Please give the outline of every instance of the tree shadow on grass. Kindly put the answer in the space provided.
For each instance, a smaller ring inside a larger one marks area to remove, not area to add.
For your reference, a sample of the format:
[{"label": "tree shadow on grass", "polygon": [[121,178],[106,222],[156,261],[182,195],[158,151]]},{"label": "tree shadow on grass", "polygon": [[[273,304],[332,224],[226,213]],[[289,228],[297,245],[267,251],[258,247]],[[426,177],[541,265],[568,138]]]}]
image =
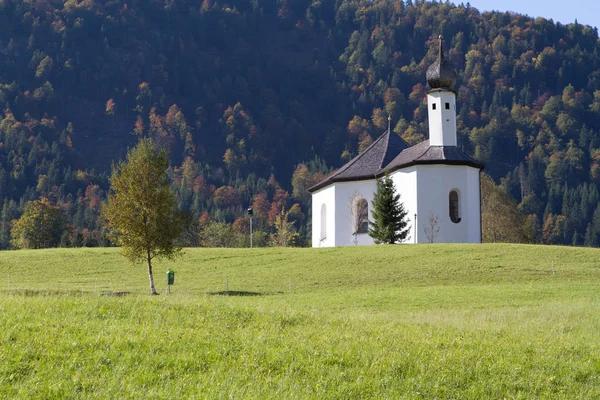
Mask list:
[{"label": "tree shadow on grass", "polygon": [[80,290],[49,290],[27,289],[12,289],[4,292],[14,296],[33,297],[39,297],[62,296],[73,296],[80,297],[85,295],[88,293]]},{"label": "tree shadow on grass", "polygon": [[[54,297],[59,296],[80,297],[92,294],[88,291],[78,290],[55,290],[33,289],[12,289],[1,291],[4,293],[15,296],[32,297]],[[133,293],[129,291],[103,291],[99,294],[102,296],[111,297],[121,297],[129,295]]]},{"label": "tree shadow on grass", "polygon": [[116,292],[106,291],[101,293],[102,296],[113,297],[122,297],[128,295],[133,293],[129,291],[122,291]]},{"label": "tree shadow on grass", "polygon": [[206,293],[209,295],[222,296],[236,296],[240,297],[245,296],[261,296],[264,294],[259,292],[243,291],[220,291],[218,292],[210,292]]}]

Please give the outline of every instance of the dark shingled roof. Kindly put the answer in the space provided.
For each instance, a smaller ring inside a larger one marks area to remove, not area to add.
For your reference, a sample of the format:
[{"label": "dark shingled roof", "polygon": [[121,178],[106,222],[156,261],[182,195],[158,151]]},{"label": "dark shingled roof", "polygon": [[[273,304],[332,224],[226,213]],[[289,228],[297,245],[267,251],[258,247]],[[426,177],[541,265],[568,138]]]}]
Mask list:
[{"label": "dark shingled roof", "polygon": [[400,153],[411,146],[397,135],[388,130],[371,144],[366,150],[344,165],[331,175],[321,182],[307,190],[311,192],[326,186],[334,182],[372,179]]},{"label": "dark shingled roof", "polygon": [[429,139],[401,152],[386,167],[382,173],[387,171],[391,172],[401,168],[419,164],[436,164],[459,165],[464,165],[471,166],[475,168],[483,169],[484,165],[468,155],[456,146],[429,146]]},{"label": "dark shingled roof", "polygon": [[320,183],[307,190],[312,192],[327,186],[335,182],[354,181],[373,179],[389,172],[414,165],[431,164],[466,165],[476,168],[483,169],[484,165],[468,155],[456,146],[430,146],[427,140],[411,147],[396,134],[387,131],[362,153],[350,161]]}]

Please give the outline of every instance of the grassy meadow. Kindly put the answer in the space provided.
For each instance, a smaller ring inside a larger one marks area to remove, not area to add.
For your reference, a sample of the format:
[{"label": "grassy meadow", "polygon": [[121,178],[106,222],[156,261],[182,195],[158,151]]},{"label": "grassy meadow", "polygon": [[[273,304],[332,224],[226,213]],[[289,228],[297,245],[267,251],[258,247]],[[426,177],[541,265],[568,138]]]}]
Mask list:
[{"label": "grassy meadow", "polygon": [[[473,398],[600,398],[600,249],[495,244],[491,245],[429,245],[360,247],[328,249],[187,249],[184,256],[172,262],[160,261],[155,264],[155,277],[160,296],[150,296],[145,266],[128,264],[117,249],[64,249],[0,252],[0,398],[64,399],[241,398]],[[167,297],[165,270],[175,269],[175,284]]]}]

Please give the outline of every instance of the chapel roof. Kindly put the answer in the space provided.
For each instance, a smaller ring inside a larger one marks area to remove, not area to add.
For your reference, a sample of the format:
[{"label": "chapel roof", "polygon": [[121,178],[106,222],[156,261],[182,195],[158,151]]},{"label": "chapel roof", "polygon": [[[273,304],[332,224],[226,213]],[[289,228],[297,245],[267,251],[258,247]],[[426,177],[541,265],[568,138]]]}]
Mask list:
[{"label": "chapel roof", "polygon": [[480,169],[484,169],[484,164],[471,157],[462,150],[456,146],[431,146],[428,139],[401,152],[388,164],[383,172],[390,172],[413,165],[434,164],[459,165],[465,165]]},{"label": "chapel roof", "polygon": [[465,165],[480,169],[484,168],[483,164],[468,155],[457,146],[430,146],[429,139],[418,144],[411,146],[396,134],[388,130],[375,141],[363,152],[347,163],[321,182],[308,189],[310,193],[336,182],[358,181],[378,178],[386,173],[414,165],[436,164],[457,165]]},{"label": "chapel roof", "polygon": [[341,167],[331,175],[321,182],[309,189],[310,192],[317,190],[334,182],[350,181],[372,179],[385,167],[401,152],[411,146],[397,135],[388,130],[377,139],[363,152]]}]

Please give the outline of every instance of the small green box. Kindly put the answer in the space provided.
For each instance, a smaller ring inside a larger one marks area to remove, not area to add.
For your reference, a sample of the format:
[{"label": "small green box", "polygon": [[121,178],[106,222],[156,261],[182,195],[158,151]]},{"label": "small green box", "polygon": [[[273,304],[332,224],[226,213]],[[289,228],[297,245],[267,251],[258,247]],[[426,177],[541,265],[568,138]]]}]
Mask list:
[{"label": "small green box", "polygon": [[167,281],[168,285],[173,285],[174,283],[174,274],[175,274],[173,270],[168,270],[166,274],[167,278]]}]

